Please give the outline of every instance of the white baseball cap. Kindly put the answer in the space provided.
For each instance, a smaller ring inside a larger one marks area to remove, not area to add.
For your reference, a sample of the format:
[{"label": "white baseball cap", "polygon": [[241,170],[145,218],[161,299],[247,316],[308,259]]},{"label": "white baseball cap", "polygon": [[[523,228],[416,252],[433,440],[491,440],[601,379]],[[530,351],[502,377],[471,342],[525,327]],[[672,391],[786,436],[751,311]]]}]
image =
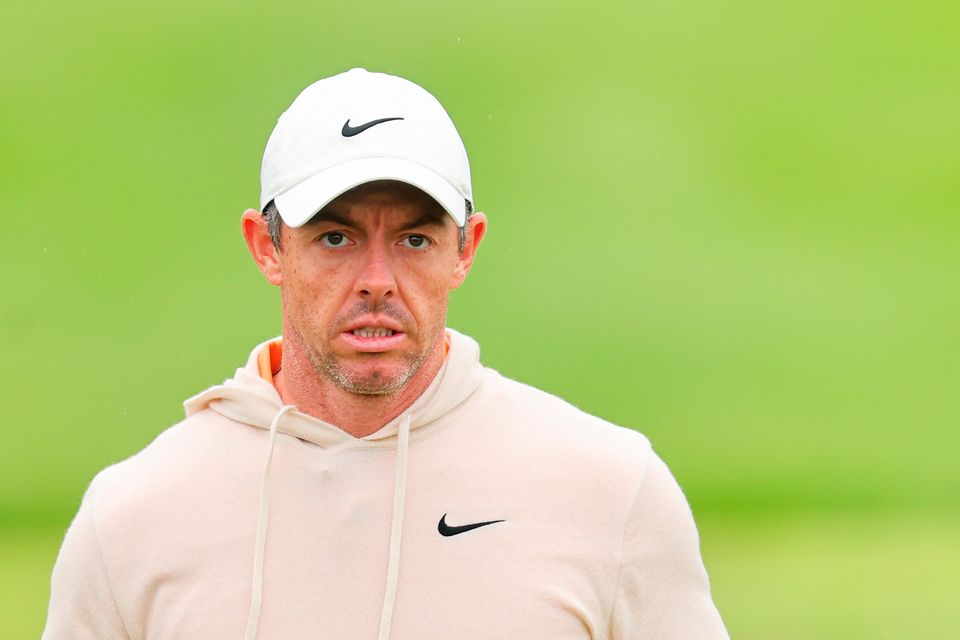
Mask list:
[{"label": "white baseball cap", "polygon": [[473,205],[469,163],[464,145],[451,119],[435,97],[421,87],[405,79],[357,68],[316,82],[304,89],[280,117],[266,145],[261,168],[261,210],[273,200],[282,219],[290,227],[300,227],[333,199],[353,187],[375,180],[396,180],[410,184],[431,195],[461,227]]}]

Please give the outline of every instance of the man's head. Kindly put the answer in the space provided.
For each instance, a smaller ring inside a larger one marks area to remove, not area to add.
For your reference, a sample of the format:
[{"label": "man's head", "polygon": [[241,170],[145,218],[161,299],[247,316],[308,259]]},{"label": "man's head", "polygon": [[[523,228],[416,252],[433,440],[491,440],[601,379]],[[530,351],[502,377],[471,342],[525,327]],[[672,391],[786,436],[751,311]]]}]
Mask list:
[{"label": "man's head", "polygon": [[302,375],[313,375],[353,394],[376,395],[399,392],[430,363],[437,366],[442,359],[443,335],[449,293],[465,280],[486,227],[484,214],[470,215],[473,206],[466,152],[451,121],[437,101],[420,87],[399,78],[355,70],[310,85],[281,117],[267,145],[262,172],[261,211],[249,210],[243,216],[243,232],[253,257],[268,280],[282,289],[285,371],[289,349],[305,363]]}]

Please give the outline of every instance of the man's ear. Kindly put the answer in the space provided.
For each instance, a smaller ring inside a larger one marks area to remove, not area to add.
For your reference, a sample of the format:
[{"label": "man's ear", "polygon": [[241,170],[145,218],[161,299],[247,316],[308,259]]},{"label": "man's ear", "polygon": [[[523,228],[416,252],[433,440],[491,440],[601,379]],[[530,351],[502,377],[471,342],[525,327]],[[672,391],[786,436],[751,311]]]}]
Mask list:
[{"label": "man's ear", "polygon": [[242,214],[242,232],[249,250],[258,267],[271,284],[278,286],[282,284],[282,270],[279,259],[279,250],[275,247],[271,238],[266,220],[258,210],[248,209]]},{"label": "man's ear", "polygon": [[454,270],[452,287],[457,288],[464,282],[472,266],[478,248],[487,230],[487,218],[483,213],[477,212],[468,217],[464,246]]}]

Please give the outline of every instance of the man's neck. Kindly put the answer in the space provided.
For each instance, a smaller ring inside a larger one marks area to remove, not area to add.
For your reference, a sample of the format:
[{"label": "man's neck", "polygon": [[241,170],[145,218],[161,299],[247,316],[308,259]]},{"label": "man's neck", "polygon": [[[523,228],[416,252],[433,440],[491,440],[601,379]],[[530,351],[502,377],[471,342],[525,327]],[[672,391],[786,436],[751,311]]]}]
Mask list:
[{"label": "man's neck", "polygon": [[284,403],[295,405],[299,411],[315,417],[340,428],[354,437],[359,438],[372,434],[399,415],[416,401],[429,386],[442,366],[445,356],[444,342],[442,336],[428,357],[407,383],[399,390],[393,393],[380,395],[357,394],[342,389],[316,370],[305,353],[295,347],[292,340],[283,340],[282,368],[274,377],[274,383]]}]

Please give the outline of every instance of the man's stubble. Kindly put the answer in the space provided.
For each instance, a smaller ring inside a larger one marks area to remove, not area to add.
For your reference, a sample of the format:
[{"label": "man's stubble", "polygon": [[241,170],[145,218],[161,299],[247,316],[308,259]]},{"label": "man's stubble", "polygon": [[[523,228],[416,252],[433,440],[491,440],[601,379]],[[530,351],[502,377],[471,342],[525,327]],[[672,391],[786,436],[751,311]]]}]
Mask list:
[{"label": "man's stubble", "polygon": [[[296,327],[293,328],[317,375],[327,379],[339,388],[353,394],[367,396],[380,396],[392,394],[402,390],[418,372],[434,350],[442,337],[445,318],[445,313],[438,327],[433,330],[435,334],[421,353],[401,353],[405,365],[398,374],[389,377],[376,370],[367,375],[351,373],[345,368],[334,354],[313,348]],[[378,313],[389,317],[404,327],[408,328],[414,325],[412,317],[406,312],[385,300],[372,309],[366,302],[361,302],[348,312],[338,317],[335,322],[335,326],[343,326],[364,315]],[[364,358],[379,358],[379,354],[363,354]]]}]

